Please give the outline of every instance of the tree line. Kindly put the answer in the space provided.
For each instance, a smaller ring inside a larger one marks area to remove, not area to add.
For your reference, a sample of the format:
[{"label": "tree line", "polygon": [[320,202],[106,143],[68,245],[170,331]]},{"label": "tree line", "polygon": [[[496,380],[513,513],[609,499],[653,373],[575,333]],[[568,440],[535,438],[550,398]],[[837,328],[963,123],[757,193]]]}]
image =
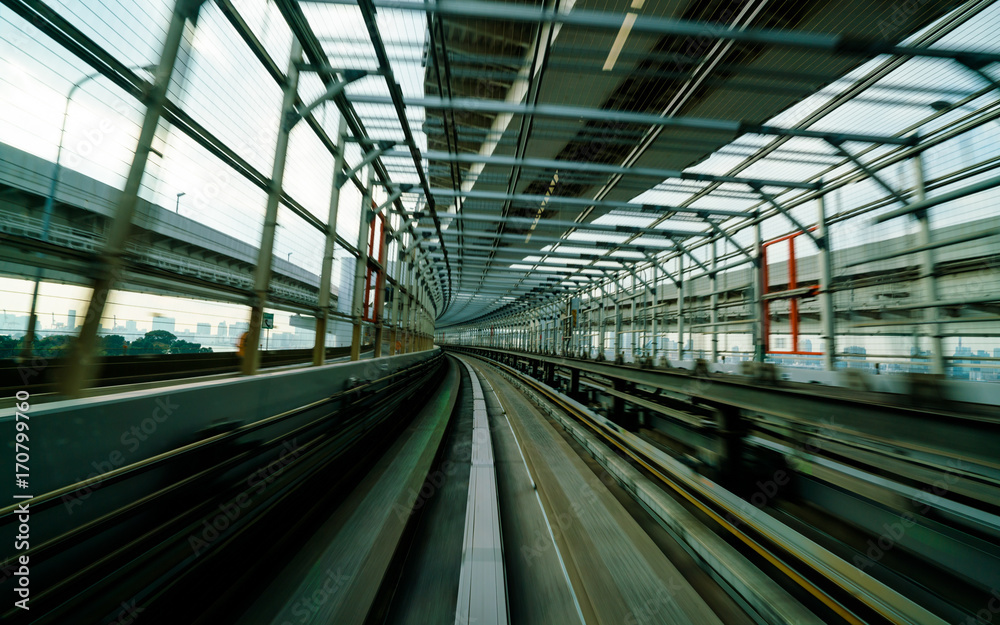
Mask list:
[{"label": "tree line", "polygon": [[[200,344],[179,339],[173,334],[164,330],[154,330],[130,342],[119,334],[99,336],[99,354],[105,356],[195,353],[212,353],[212,348],[204,347]],[[33,354],[48,358],[56,358],[65,355],[75,337],[74,335],[50,335],[44,336],[36,334],[33,344]],[[24,337],[16,339],[8,335],[0,335],[0,359],[15,358],[21,353],[24,341]]]}]

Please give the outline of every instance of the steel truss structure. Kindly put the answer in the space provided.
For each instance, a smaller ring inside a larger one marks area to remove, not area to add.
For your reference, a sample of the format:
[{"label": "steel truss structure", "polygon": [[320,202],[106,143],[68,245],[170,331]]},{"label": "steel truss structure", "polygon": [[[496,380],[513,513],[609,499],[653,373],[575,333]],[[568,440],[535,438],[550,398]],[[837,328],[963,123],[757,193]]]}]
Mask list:
[{"label": "steel truss structure", "polygon": [[[438,340],[620,359],[769,357],[818,355],[817,366],[834,369],[856,336],[887,336],[886,357],[915,363],[938,375],[962,359],[945,354],[951,337],[996,337],[1000,279],[996,263],[997,212],[975,207],[996,197],[998,155],[982,147],[946,166],[941,157],[963,141],[990,141],[1000,115],[995,40],[972,35],[1000,29],[993,2],[971,0],[960,5],[931,0],[905,10],[878,4],[766,3],[636,3],[615,11],[593,3],[372,0],[276,0],[287,45],[278,45],[232,0],[176,0],[149,81],[74,16],[61,14],[41,0],[2,0],[18,17],[142,106],[143,121],[123,186],[91,272],[89,311],[73,348],[79,365],[65,381],[69,393],[86,386],[104,307],[126,268],[142,183],[160,128],[183,136],[266,196],[251,285],[238,293],[250,308],[244,373],[255,373],[265,308],[277,304],[271,279],[276,235],[286,213],[320,233],[324,246],[300,252],[318,259],[314,304],[305,308],[316,317],[315,364],[322,363],[328,324],[338,314],[331,289],[338,248],[356,258],[350,284],[353,357],[358,358],[366,327],[373,327],[376,354],[426,348]],[[281,94],[269,174],[176,93],[206,14],[219,15]],[[294,197],[286,184],[290,143],[307,131],[331,159],[330,196],[325,216]],[[357,232],[340,233],[343,188],[361,194]],[[765,259],[764,246],[786,236],[799,241],[795,261]],[[946,296],[985,269],[987,286],[977,297]],[[879,296],[890,282],[908,295],[888,305]],[[899,352],[902,338],[914,340],[912,353]],[[797,347],[808,334],[820,348]],[[969,219],[952,218],[963,207],[972,207]],[[791,330],[791,350],[777,346]],[[816,287],[800,293],[795,278]]]}]

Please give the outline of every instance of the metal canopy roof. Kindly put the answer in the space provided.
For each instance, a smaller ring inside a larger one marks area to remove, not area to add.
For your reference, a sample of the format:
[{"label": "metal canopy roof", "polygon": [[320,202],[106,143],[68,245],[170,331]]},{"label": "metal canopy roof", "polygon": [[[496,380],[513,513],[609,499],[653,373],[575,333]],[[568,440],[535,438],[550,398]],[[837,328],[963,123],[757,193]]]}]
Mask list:
[{"label": "metal canopy roof", "polygon": [[929,0],[902,11],[888,3],[754,0],[748,3],[567,0],[539,2],[368,0],[278,1],[313,65],[369,70],[369,75],[347,86],[340,107],[352,114],[356,164],[365,152],[374,159],[383,185],[398,198],[394,205],[408,223],[404,246],[427,249],[438,302],[438,328],[484,320],[544,300],[551,284],[572,287],[658,255],[683,255],[702,266],[690,249],[711,238],[723,241],[723,258],[747,254],[746,227],[762,214],[782,213],[798,228],[792,207],[818,194],[820,183],[865,174],[870,157],[921,149],[913,129],[941,114],[930,103],[975,98],[978,92],[916,79],[953,67],[977,76],[985,92],[996,86],[984,68],[1000,58],[989,51],[935,45],[991,3]]}]

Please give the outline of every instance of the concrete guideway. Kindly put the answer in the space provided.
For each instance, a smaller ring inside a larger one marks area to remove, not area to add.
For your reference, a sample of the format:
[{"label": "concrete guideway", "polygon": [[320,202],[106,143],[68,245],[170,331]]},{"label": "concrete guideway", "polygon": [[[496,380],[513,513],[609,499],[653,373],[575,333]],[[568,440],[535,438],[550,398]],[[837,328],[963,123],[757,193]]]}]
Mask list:
[{"label": "concrete guideway", "polygon": [[[700,560],[701,565],[723,579],[733,591],[767,623],[795,625],[818,624],[824,622],[813,614],[718,535],[713,532],[632,465],[626,462],[579,424],[547,403],[543,409],[557,422],[635,499]],[[520,392],[530,392],[526,387],[519,387]]]},{"label": "concrete guideway", "polygon": [[560,552],[563,557],[586,623],[661,623],[666,617],[671,623],[722,623],[704,601],[568,445],[506,382],[490,376],[501,400],[536,484]]},{"label": "concrete guideway", "polygon": [[[520,374],[517,377],[592,429],[593,433],[606,439],[661,480],[665,484],[689,501],[738,538],[846,621],[853,623],[864,623],[853,610],[857,608],[875,610],[882,618],[895,623],[942,623],[946,622],[917,602],[873,577],[863,575],[853,566],[827,549],[766,514],[762,514],[737,496],[688,468],[650,444],[610,421],[594,413],[576,401]],[[824,588],[814,580],[809,580],[769,551],[774,548],[820,572],[832,585]],[[853,608],[843,605],[844,596],[836,597],[842,590],[861,603]],[[754,533],[745,531],[744,526],[774,544],[773,548],[759,542]],[[501,369],[515,374],[514,369],[498,364]]]},{"label": "concrete guideway", "polygon": [[465,360],[459,359],[468,372],[473,394],[473,421],[471,462],[462,560],[455,617],[456,624],[469,623],[496,625],[509,623],[507,600],[506,578],[502,545],[497,483],[493,450],[483,389],[475,373]]}]

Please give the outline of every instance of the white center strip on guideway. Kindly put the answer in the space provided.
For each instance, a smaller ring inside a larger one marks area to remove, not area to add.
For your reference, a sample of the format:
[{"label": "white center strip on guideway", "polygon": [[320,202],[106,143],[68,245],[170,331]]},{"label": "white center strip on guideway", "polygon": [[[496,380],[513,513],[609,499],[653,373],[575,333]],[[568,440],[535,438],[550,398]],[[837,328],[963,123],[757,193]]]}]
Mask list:
[{"label": "white center strip on guideway", "polygon": [[493,452],[485,400],[481,385],[475,372],[467,362],[462,361],[469,373],[474,398],[471,466],[461,569],[455,619],[456,625],[509,625],[506,581],[503,556],[497,486]]}]

